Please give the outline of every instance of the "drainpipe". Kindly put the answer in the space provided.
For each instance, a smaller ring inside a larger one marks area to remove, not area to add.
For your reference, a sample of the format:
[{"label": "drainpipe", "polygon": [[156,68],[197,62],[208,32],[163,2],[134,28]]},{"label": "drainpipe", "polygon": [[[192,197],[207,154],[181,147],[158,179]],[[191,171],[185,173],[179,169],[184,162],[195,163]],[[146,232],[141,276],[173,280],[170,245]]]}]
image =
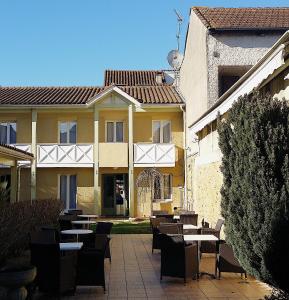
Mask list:
[{"label": "drainpipe", "polygon": [[183,129],[184,127],[183,134],[183,139],[184,147],[183,145],[184,151],[184,197],[182,205],[183,207],[181,208],[187,208],[188,204],[187,206],[187,147],[186,130],[186,111],[184,107],[182,106],[180,106],[181,111],[182,109],[183,115]]},{"label": "drainpipe", "polygon": [[16,202],[19,202],[20,200],[20,188],[21,174],[21,170],[23,167],[30,166],[30,164],[25,164],[17,166],[17,185],[16,198]]}]

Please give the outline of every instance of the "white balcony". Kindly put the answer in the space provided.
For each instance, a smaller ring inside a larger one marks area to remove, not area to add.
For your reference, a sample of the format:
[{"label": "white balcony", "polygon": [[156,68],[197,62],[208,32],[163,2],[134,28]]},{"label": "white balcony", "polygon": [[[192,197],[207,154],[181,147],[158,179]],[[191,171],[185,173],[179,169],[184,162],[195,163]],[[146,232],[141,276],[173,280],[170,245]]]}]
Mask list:
[{"label": "white balcony", "polygon": [[93,144],[37,144],[37,167],[93,167]]},{"label": "white balcony", "polygon": [[175,151],[175,144],[162,144],[142,143],[138,143],[134,145],[134,166],[137,167],[174,167],[176,158]]}]

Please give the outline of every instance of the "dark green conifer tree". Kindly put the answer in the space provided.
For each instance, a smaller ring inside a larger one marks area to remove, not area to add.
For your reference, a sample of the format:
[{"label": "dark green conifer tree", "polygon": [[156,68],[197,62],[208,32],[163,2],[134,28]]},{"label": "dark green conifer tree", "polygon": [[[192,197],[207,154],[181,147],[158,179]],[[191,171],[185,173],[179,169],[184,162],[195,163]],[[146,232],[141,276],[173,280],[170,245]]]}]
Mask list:
[{"label": "dark green conifer tree", "polygon": [[288,102],[275,99],[268,95],[262,96],[256,92],[252,95],[241,97],[233,106],[226,117],[218,121],[219,145],[223,154],[221,170],[224,178],[221,194],[222,198],[221,205],[222,214],[225,220],[225,228],[226,240],[233,246],[234,252],[241,264],[249,274],[283,291],[289,292],[289,160],[289,111]]}]

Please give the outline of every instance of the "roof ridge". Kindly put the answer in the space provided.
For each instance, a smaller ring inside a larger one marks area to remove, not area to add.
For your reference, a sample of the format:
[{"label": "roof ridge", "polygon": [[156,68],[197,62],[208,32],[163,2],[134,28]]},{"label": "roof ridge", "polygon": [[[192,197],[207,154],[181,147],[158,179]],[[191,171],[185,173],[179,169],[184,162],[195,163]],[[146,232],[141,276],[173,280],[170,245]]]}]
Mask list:
[{"label": "roof ridge", "polygon": [[37,89],[37,88],[41,89],[46,88],[103,88],[103,86],[0,86],[0,88],[12,88],[29,89]]}]

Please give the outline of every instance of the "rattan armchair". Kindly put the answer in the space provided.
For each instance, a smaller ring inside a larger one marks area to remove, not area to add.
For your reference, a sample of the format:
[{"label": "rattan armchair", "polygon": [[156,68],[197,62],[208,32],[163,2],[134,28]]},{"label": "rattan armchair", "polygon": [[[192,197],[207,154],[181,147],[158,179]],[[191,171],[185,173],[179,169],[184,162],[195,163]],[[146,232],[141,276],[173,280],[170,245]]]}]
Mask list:
[{"label": "rattan armchair", "polygon": [[224,272],[237,273],[241,273],[241,277],[244,273],[246,279],[247,277],[246,271],[241,267],[241,266],[234,254],[232,247],[224,242],[221,242],[219,246],[219,253],[217,257],[217,267],[219,275],[219,280],[221,277],[221,273]]},{"label": "rattan armchair", "polygon": [[77,273],[77,285],[86,286],[102,286],[105,292],[105,272],[104,265],[105,255],[107,247],[109,240],[106,235],[96,235],[95,241],[98,248],[85,248],[79,252],[78,258]]},{"label": "rattan armchair", "polygon": [[[222,219],[218,219],[215,228],[202,228],[201,233],[202,234],[210,234],[214,235],[218,238],[220,239],[220,233],[225,220]],[[201,253],[218,253],[218,243],[214,242],[205,241],[201,242],[201,247],[200,249]]]},{"label": "rattan armchair", "polygon": [[60,295],[64,293],[70,292],[74,293],[76,288],[76,274],[77,256],[75,252],[67,253],[63,257],[60,252],[59,244],[57,243],[50,244],[42,243],[30,243],[31,257],[31,264],[37,267],[37,274],[35,282],[36,286],[38,286],[40,292],[43,292],[49,294],[55,294]]},{"label": "rattan armchair", "polygon": [[181,214],[180,217],[180,222],[184,224],[186,224],[197,225],[198,223],[198,214]]},{"label": "rattan armchair", "polygon": [[161,264],[160,279],[162,280],[163,276],[168,276],[182,278],[186,284],[188,279],[196,278],[198,274],[198,258],[197,253],[198,253],[196,244],[187,244],[185,243],[182,235],[178,235],[172,236],[173,235],[160,234],[161,244]]}]

